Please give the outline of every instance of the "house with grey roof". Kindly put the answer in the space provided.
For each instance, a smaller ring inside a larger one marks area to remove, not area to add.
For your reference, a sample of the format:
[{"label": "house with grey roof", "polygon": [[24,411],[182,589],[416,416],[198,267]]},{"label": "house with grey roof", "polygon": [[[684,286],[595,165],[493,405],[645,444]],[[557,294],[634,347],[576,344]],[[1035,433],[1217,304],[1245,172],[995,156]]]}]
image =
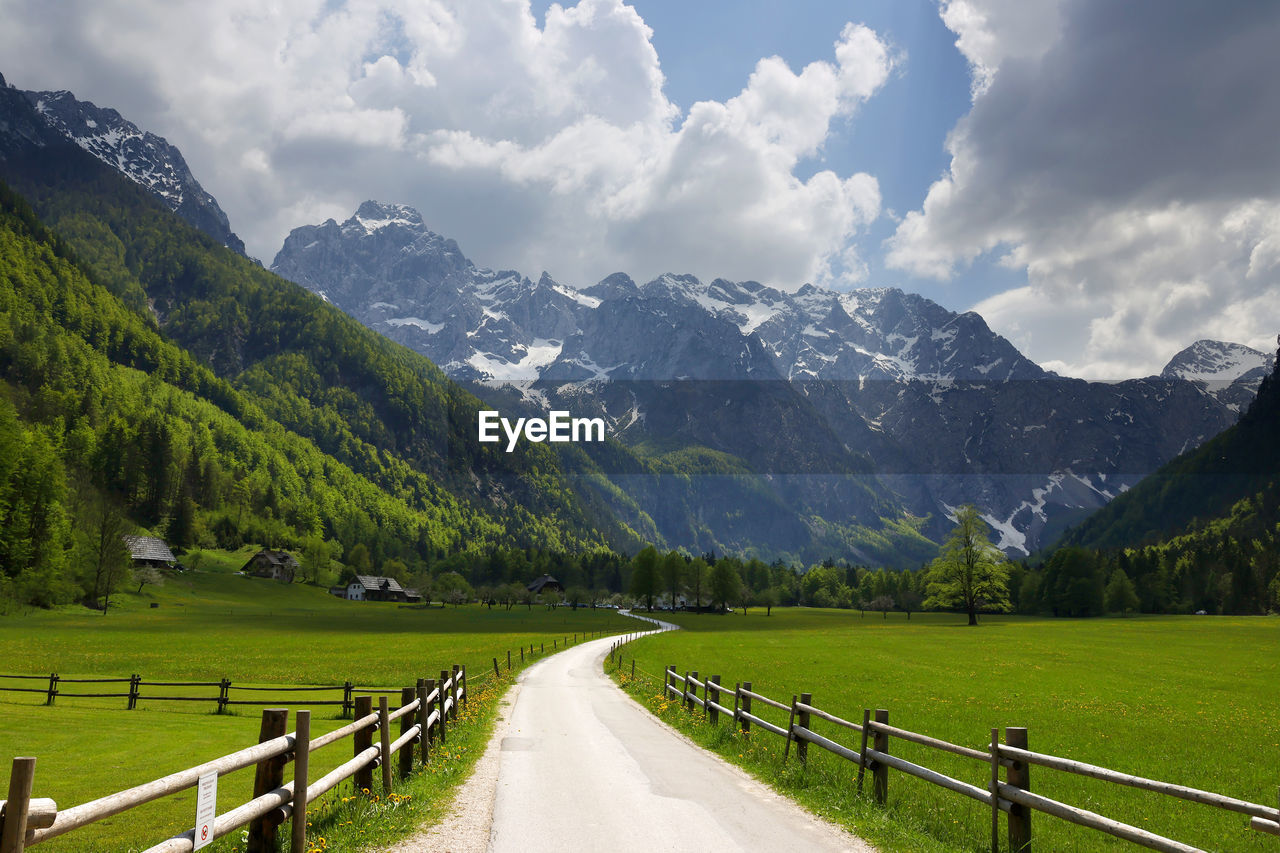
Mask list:
[{"label": "house with grey roof", "polygon": [[407,594],[396,579],[386,577],[357,575],[356,579],[348,584],[346,598],[355,601],[390,601],[405,602],[409,600]]},{"label": "house with grey roof", "polygon": [[292,583],[299,566],[295,557],[287,551],[280,550],[262,549],[253,556],[245,565],[242,570],[245,574],[269,578],[286,583]]},{"label": "house with grey roof", "polygon": [[527,585],[527,589],[536,596],[540,596],[544,592],[559,591],[563,590],[562,584],[552,576],[548,574],[544,574]]},{"label": "house with grey roof", "polygon": [[126,535],[121,538],[130,554],[133,568],[151,567],[160,568],[172,568],[177,561],[171,550],[163,540],[155,537],[136,535]]}]

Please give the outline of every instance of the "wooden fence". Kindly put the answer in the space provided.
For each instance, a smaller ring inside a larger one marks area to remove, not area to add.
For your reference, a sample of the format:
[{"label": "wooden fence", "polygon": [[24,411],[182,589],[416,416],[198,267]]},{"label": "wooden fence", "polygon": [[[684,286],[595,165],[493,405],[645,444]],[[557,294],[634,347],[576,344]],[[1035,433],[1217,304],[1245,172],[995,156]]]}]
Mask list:
[{"label": "wooden fence", "polygon": [[[53,799],[32,797],[36,757],[13,758],[7,800],[0,800],[0,853],[15,853],[144,804],[195,787],[203,774],[215,773],[219,776],[250,767],[256,767],[251,799],[215,817],[210,841],[249,826],[247,853],[265,853],[276,850],[278,827],[291,821],[290,853],[306,853],[306,806],[350,778],[357,792],[374,789],[373,771],[379,768],[383,793],[392,793],[396,774],[402,779],[412,772],[416,744],[422,765],[428,765],[433,742],[444,744],[459,707],[467,707],[467,668],[456,665],[440,672],[438,679],[420,678],[413,687],[398,688],[400,707],[390,709],[386,690],[364,692],[351,698],[355,721],[324,735],[310,738],[310,710],[295,710],[295,730],[287,733],[288,709],[264,709],[258,744],[117,793],[60,811]],[[317,780],[308,778],[310,753],[347,739],[351,740],[353,757]],[[194,849],[195,828],[146,849],[146,853],[186,853]],[[553,651],[605,632],[596,631],[553,639]],[[545,642],[519,648],[520,661],[546,652]],[[54,680],[58,683],[147,683],[132,679]],[[223,684],[219,682],[154,682],[152,686],[202,686]],[[330,690],[346,688],[240,688],[278,691]],[[293,763],[293,779],[286,783],[284,776],[287,764]],[[391,724],[399,720],[399,730],[393,741]],[[262,704],[257,702],[229,700],[226,704]],[[337,700],[307,704],[338,705]],[[392,757],[397,757],[397,773],[392,770]],[[123,693],[82,695],[129,696]],[[513,654],[506,652],[509,669]],[[136,708],[136,698],[127,707]],[[17,676],[42,679],[46,676]]]},{"label": "wooden fence", "polygon": [[[334,694],[336,698],[307,698],[298,702],[308,707],[341,707],[341,717],[350,718],[355,711],[354,697],[357,693],[396,696],[401,690],[360,686],[348,680],[342,685],[288,686],[235,685],[228,677],[213,681],[145,681],[138,673],[125,677],[93,678],[72,678],[53,673],[47,675],[17,674],[0,674],[0,693],[40,694],[45,697],[44,705],[54,705],[58,699],[112,698],[123,699],[127,710],[136,710],[141,702],[200,702],[216,705],[217,713],[224,713],[232,706],[264,707],[281,704],[285,694]],[[600,636],[604,631],[576,633],[553,639],[553,651],[584,639]],[[521,662],[528,655],[545,653],[544,641],[518,650]],[[193,695],[175,695],[177,690],[208,689],[210,693]],[[39,687],[11,686],[10,682],[26,683],[39,682]],[[506,651],[508,670],[512,664],[512,651]],[[113,685],[117,687],[82,687],[78,685]],[[239,698],[245,694],[255,695],[259,698]],[[66,685],[74,685],[68,693]]]},{"label": "wooden fence", "polygon": [[[1032,848],[1032,812],[1039,812],[1159,851],[1193,853],[1200,849],[1032,792],[1029,769],[1033,765],[1153,792],[1248,816],[1253,830],[1280,836],[1280,808],[1266,806],[1207,791],[1141,777],[1029,749],[1027,728],[1006,727],[1002,744],[999,729],[993,729],[984,748],[971,748],[890,725],[888,709],[863,710],[860,724],[815,706],[811,693],[794,694],[788,704],[753,691],[751,681],[725,686],[717,674],[702,679],[696,670],[679,674],[675,666],[669,666],[664,675],[663,696],[676,698],[690,713],[700,713],[714,726],[723,720],[739,727],[746,737],[756,728],[785,739],[784,762],[794,748],[800,762],[807,761],[810,743],[858,766],[856,788],[863,791],[864,775],[870,774],[873,800],[882,805],[887,799],[890,769],[902,772],[991,807],[991,851],[999,851],[1000,813],[1007,814],[1007,850],[1029,853]],[[988,767],[986,786],[972,784],[894,755],[891,744],[896,739],[965,758]],[[766,708],[788,717],[785,725],[762,718]],[[612,648],[609,660],[622,669],[621,644]],[[835,728],[827,736],[814,730],[815,720]],[[846,745],[836,740],[841,731],[854,740]],[[636,674],[634,658],[631,663],[631,678]]]},{"label": "wooden fence", "polygon": [[[263,853],[276,850],[277,828],[291,819],[290,853],[306,853],[306,806],[350,777],[357,791],[373,789],[373,770],[380,767],[383,791],[390,794],[394,785],[392,758],[398,755],[399,778],[408,776],[413,766],[414,744],[419,745],[421,761],[428,764],[432,741],[446,742],[449,721],[456,720],[458,707],[467,705],[466,669],[456,665],[435,679],[418,679],[415,687],[402,688],[399,708],[390,710],[386,695],[379,696],[376,711],[371,694],[354,697],[356,721],[314,739],[310,737],[310,710],[295,712],[296,731],[287,732],[288,709],[265,709],[258,744],[126,790],[60,811],[53,800],[31,798],[36,759],[22,756],[13,760],[7,800],[0,804],[0,853],[16,853],[79,828],[195,786],[203,774],[215,773],[219,776],[252,766],[256,767],[252,799],[214,818],[211,840],[249,826],[248,852]],[[308,779],[309,756],[312,752],[350,738],[354,757],[318,779]],[[194,849],[195,828],[148,848],[147,853],[183,853]],[[285,767],[293,762],[293,780],[284,782]],[[400,720],[398,736],[392,741],[391,723]]]}]

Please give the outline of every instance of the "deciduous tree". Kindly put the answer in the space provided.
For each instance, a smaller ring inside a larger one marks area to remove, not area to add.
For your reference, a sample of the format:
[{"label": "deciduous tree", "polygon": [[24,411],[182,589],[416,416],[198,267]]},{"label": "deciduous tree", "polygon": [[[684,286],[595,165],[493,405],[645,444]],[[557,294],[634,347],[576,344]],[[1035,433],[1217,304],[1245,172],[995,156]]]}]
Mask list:
[{"label": "deciduous tree", "polygon": [[961,607],[968,613],[968,625],[977,625],[978,610],[983,608],[1003,611],[1009,608],[1007,585],[1008,573],[1008,559],[988,540],[988,527],[971,504],[957,509],[956,526],[942,546],[941,553],[930,565],[927,606],[948,607]]}]

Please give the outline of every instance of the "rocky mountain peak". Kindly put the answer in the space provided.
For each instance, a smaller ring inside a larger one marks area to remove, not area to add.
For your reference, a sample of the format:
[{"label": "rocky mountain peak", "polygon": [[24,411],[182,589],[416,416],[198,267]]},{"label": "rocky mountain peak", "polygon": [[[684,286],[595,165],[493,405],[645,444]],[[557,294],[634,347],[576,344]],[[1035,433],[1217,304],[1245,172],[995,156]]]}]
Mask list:
[{"label": "rocky mountain peak", "polygon": [[352,218],[343,225],[358,224],[370,234],[389,227],[395,227],[418,231],[426,231],[426,227],[420,214],[415,208],[401,204],[388,204],[370,200],[361,204]]},{"label": "rocky mountain peak", "polygon": [[1175,355],[1164,368],[1160,375],[1164,378],[1180,378],[1189,380],[1233,382],[1255,371],[1269,373],[1273,366],[1274,357],[1268,354],[1238,343],[1209,340],[1199,340]]},{"label": "rocky mountain peak", "polygon": [[1174,356],[1160,373],[1161,379],[1182,379],[1193,383],[1235,412],[1243,411],[1257,392],[1262,381],[1275,367],[1275,356],[1237,343],[1203,339],[1197,341]]},{"label": "rocky mountain peak", "polygon": [[114,109],[97,106],[91,102],[78,100],[69,90],[53,91],[30,91],[22,93],[50,128],[157,196],[171,209],[190,224],[239,254],[245,254],[243,241],[232,231],[227,217],[213,196],[206,191],[192,173],[180,151],[161,136],[140,129]]}]

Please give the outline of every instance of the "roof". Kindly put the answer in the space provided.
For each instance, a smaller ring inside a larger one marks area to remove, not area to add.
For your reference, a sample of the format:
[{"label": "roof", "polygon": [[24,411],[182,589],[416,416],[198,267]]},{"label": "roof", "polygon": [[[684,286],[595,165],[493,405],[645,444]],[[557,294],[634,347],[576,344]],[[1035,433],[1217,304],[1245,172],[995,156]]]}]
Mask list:
[{"label": "roof", "polygon": [[278,550],[262,549],[255,554],[246,564],[245,568],[247,568],[260,558],[265,559],[271,566],[290,567],[295,567],[297,562],[293,555],[286,551]]},{"label": "roof", "polygon": [[147,560],[167,562],[176,562],[176,558],[163,540],[155,537],[132,535],[126,535],[121,538],[129,550],[132,560]]},{"label": "roof", "polygon": [[527,588],[530,592],[537,593],[541,591],[545,586],[553,585],[557,587],[561,586],[560,582],[552,576],[548,574],[544,574],[528,585]]},{"label": "roof", "polygon": [[369,576],[357,575],[355,582],[360,584],[367,590],[395,592],[402,592],[404,591],[396,579],[378,576]]}]

